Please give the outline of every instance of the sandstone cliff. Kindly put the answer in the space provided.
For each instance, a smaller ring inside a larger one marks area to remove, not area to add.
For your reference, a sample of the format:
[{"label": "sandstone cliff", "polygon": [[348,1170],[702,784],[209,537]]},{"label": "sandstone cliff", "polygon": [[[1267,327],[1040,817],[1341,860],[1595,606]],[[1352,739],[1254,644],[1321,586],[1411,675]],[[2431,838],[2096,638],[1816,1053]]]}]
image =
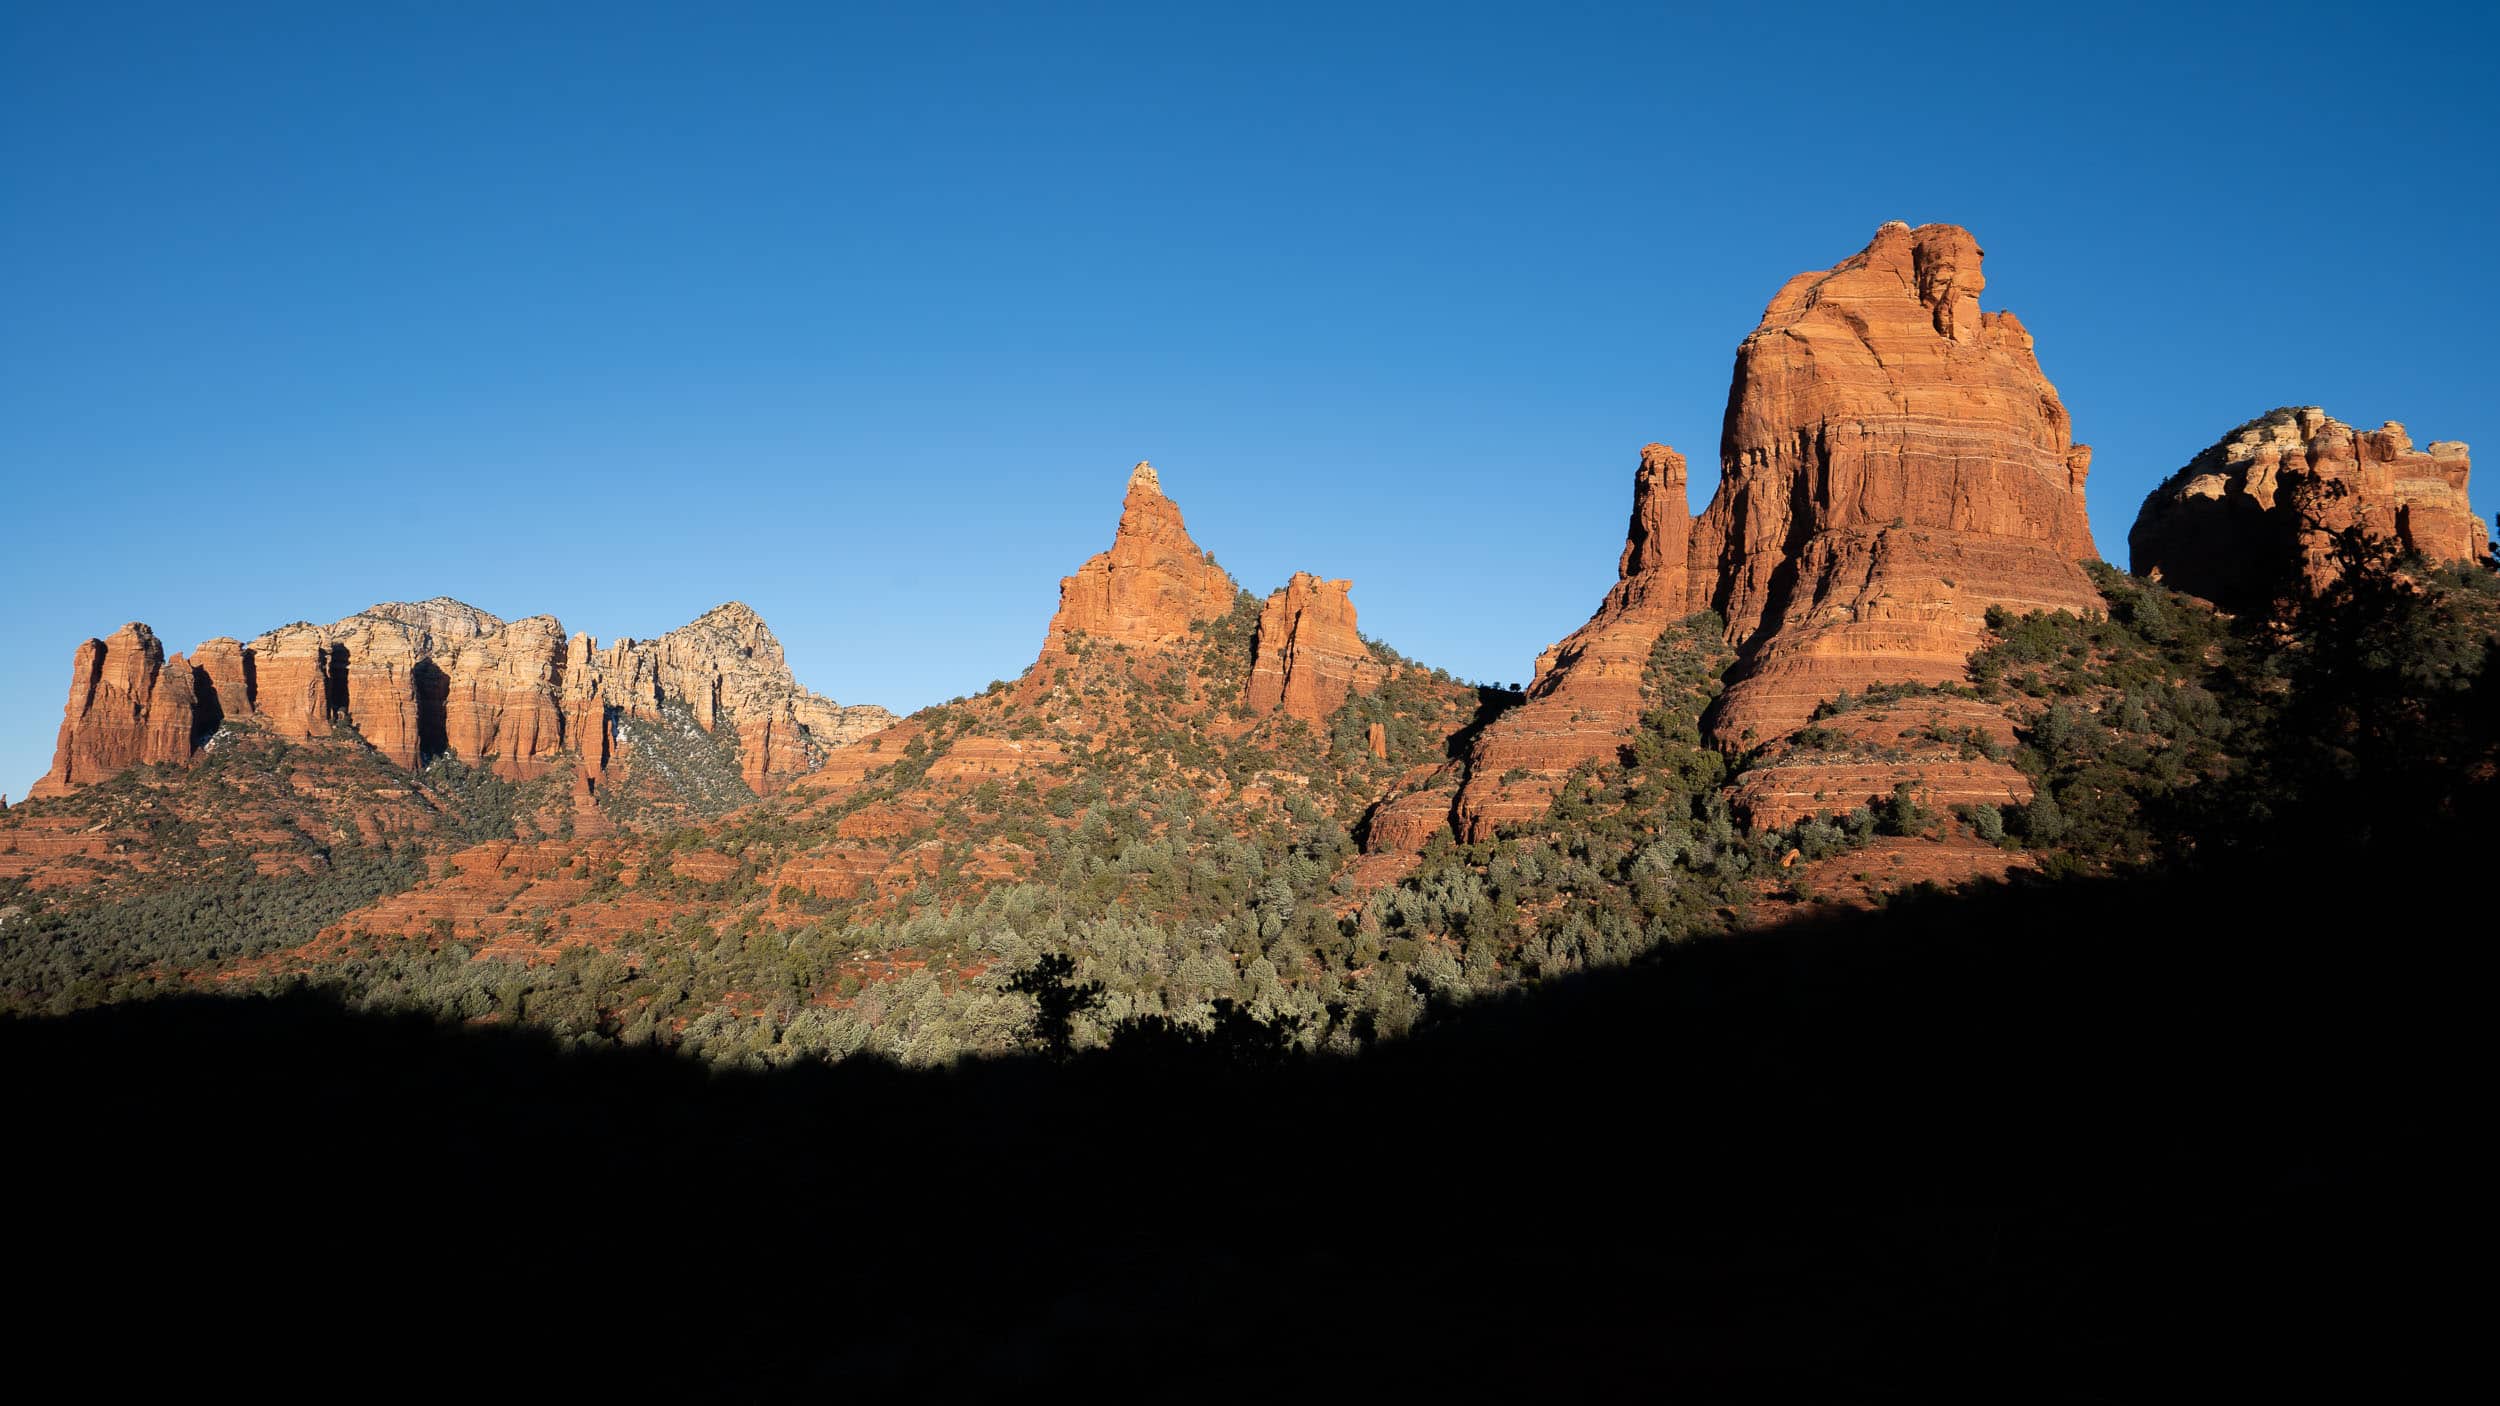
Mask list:
[{"label": "sandstone cliff", "polygon": [[1255,639],[1252,670],[1247,691],[1247,704],[1255,713],[1281,712],[1319,725],[1354,693],[1371,691],[1388,672],[1360,636],[1350,595],[1351,581],[1323,580],[1307,572],[1297,572],[1286,585],[1271,594],[1264,606]]},{"label": "sandstone cliff", "polygon": [[2334,581],[2333,538],[2342,529],[2358,526],[2435,562],[2478,561],[2490,558],[2489,535],[2468,501],[2469,456],[2464,443],[2436,442],[2417,452],[2403,425],[2391,421],[2376,431],[2358,431],[2315,407],[2284,407],[2241,425],[2149,493],[2129,534],[2131,570],[2234,611],[2263,610],[2280,598],[2318,592]]},{"label": "sandstone cliff", "polygon": [[139,624],[79,649],[55,763],[37,794],[57,795],[144,762],[188,762],[194,741],[227,721],[254,723],[287,740],[305,741],[348,728],[401,768],[444,754],[521,781],[544,775],[569,753],[587,780],[604,774],[617,757],[611,712],[654,718],[681,705],[702,729],[734,738],[742,775],[751,790],[764,795],[820,764],[825,754],[893,721],[884,708],[841,705],[797,687],[772,631],[748,607],[733,601],[653,641],[619,640],[603,652],[587,634],[568,639],[559,621],[543,615],[510,623],[446,597],[423,602],[382,604],[328,625],[293,623],[242,644],[223,637],[201,645],[197,662],[165,658],[152,633]]},{"label": "sandstone cliff", "polygon": [[371,745],[401,767],[413,767],[421,755],[448,750],[437,730],[449,692],[449,680],[437,661],[454,653],[462,644],[503,628],[503,620],[444,596],[422,602],[380,604],[329,625],[294,624],[263,634],[246,646],[262,684],[253,705],[283,737],[304,738],[327,735],[339,714]]},{"label": "sandstone cliff", "polygon": [[1723,745],[1746,746],[1796,729],[1821,699],[1881,681],[1959,681],[1989,608],[2093,610],[2099,600],[2079,564],[2095,555],[2083,504],[2089,450],[2072,442],[2068,414],[2036,362],[2031,337],[2011,313],[1980,311],[1981,251],[1968,231],[1952,225],[1905,226],[1886,224],[1865,250],[1827,271],[1797,275],[1779,292],[1738,352],[1720,447],[1722,483],[1690,539],[1691,602],[1722,613],[1740,658],[1711,726]]},{"label": "sandstone cliff", "polygon": [[[729,602],[654,640],[619,639],[603,652],[585,635],[575,642],[570,711],[585,719],[575,737],[586,737],[590,698],[630,716],[657,720],[669,704],[683,707],[706,733],[727,732],[737,739],[742,779],[759,795],[770,794],[820,764],[825,754],[893,723],[894,714],[876,705],[844,706],[798,687],[778,640],[759,615],[741,602]],[[584,760],[612,745],[605,733],[581,746]]]},{"label": "sandstone cliff", "polygon": [[[1689,613],[1687,464],[1683,456],[1664,444],[1644,446],[1634,480],[1632,512],[1616,582],[1589,622],[1541,655],[1525,703],[1492,721],[1472,744],[1467,781],[1456,799],[1453,817],[1462,840],[1489,839],[1496,825],[1542,815],[1564,777],[1584,761],[1611,762],[1631,738],[1644,707],[1642,683],[1652,649],[1666,628]],[[1419,803],[1411,801],[1385,827],[1377,817],[1374,828],[1380,843],[1411,842]]]},{"label": "sandstone cliff", "polygon": [[187,762],[193,753],[197,704],[192,665],[180,654],[167,658],[157,638],[146,625],[132,622],[105,639],[89,639],[75,650],[68,698],[51,769],[30,790],[33,797],[60,795],[135,765]]},{"label": "sandstone cliff", "polygon": [[444,691],[440,736],[424,740],[474,764],[491,758],[495,771],[511,779],[528,779],[545,773],[571,745],[564,732],[562,700],[566,637],[560,623],[550,616],[534,616],[463,642],[439,669]]},{"label": "sandstone cliff", "polygon": [[1231,610],[1240,588],[1189,536],[1177,506],[1163,494],[1156,470],[1142,460],[1132,470],[1114,543],[1061,582],[1060,605],[1049,626],[1043,653],[1064,653],[1073,634],[1116,644],[1154,647],[1186,636],[1194,622],[1222,617]]},{"label": "sandstone cliff", "polygon": [[229,637],[219,637],[203,642],[193,653],[200,707],[199,730],[209,731],[225,719],[250,719],[254,714],[252,671],[254,662],[239,642]]}]

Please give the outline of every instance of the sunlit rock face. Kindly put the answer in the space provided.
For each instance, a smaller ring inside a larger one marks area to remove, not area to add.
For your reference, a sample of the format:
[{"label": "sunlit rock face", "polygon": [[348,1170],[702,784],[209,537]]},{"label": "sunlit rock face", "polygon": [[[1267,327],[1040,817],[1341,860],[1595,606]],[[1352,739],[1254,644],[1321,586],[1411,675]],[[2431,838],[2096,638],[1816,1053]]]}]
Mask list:
[{"label": "sunlit rock face", "polygon": [[1794,731],[1822,699],[1876,682],[1959,680],[1990,608],[2092,610],[2099,600],[2081,566],[2095,555],[2084,503],[2089,448],[2073,443],[2068,414],[2036,361],[2032,337],[2010,312],[1982,312],[1981,248],[1958,225],[1885,225],[1866,249],[1830,269],[1791,278],[1738,350],[1721,441],[1721,486],[1691,533],[1690,599],[1723,613],[1739,660],[1711,727],[1722,744],[1743,746]]},{"label": "sunlit rock face", "polygon": [[1256,635],[1246,702],[1254,713],[1282,712],[1316,725],[1325,721],[1350,695],[1375,688],[1388,671],[1361,638],[1347,580],[1323,580],[1308,572],[1298,572],[1265,601]]},{"label": "sunlit rock face", "polygon": [[2129,535],[2131,570],[2234,611],[2264,610],[2279,599],[2317,593],[2335,580],[2334,537],[2355,525],[2436,563],[2488,560],[2489,534],[2467,499],[2470,462],[2466,444],[2446,440],[2417,451],[2403,425],[2392,421],[2373,431],[2359,431],[2314,407],[2284,407],[2242,424],[2147,495]]},{"label": "sunlit rock face", "polygon": [[1188,634],[1193,623],[1228,614],[1239,587],[1190,537],[1178,507],[1162,491],[1156,470],[1141,461],[1131,473],[1113,545],[1085,562],[1075,574],[1062,579],[1059,606],[1049,626],[1044,653],[1063,652],[1074,634],[1109,643],[1150,646],[1166,643]]},{"label": "sunlit rock face", "polygon": [[509,622],[446,597],[422,602],[381,604],[328,625],[292,623],[243,644],[223,636],[200,645],[195,661],[166,656],[147,626],[137,624],[79,647],[54,766],[35,793],[57,795],[146,762],[188,763],[199,740],[223,722],[250,723],[294,742],[351,733],[403,768],[446,755],[520,781],[544,776],[568,756],[587,779],[601,776],[619,760],[612,716],[657,717],[679,707],[702,728],[734,738],[741,776],[756,794],[768,794],[818,766],[829,753],[894,721],[882,707],[840,705],[796,685],[777,639],[750,608],[732,601],[652,641],[617,640],[605,650],[546,615]]},{"label": "sunlit rock face", "polygon": [[[1542,815],[1565,776],[1585,761],[1612,762],[1634,733],[1644,706],[1642,684],[1651,652],[1661,634],[1690,611],[1687,547],[1691,525],[1685,457],[1662,443],[1643,447],[1633,481],[1631,514],[1616,581],[1588,623],[1540,655],[1526,701],[1486,726],[1471,748],[1469,775],[1450,816],[1463,840],[1487,839],[1502,824]],[[1414,825],[1414,813],[1400,813],[1381,833],[1401,837]]]},{"label": "sunlit rock face", "polygon": [[30,790],[34,797],[57,795],[99,781],[136,764],[186,763],[192,755],[197,717],[197,695],[192,664],[180,654],[168,658],[149,627],[132,621],[104,639],[88,639],[74,650],[72,678],[51,768]]}]

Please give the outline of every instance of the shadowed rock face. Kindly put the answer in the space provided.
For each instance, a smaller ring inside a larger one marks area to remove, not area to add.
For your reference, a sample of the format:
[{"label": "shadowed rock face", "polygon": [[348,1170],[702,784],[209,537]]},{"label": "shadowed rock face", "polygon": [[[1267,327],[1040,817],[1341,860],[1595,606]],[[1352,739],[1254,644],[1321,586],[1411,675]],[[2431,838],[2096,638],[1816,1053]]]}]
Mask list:
[{"label": "shadowed rock face", "polygon": [[2463,442],[2437,442],[2417,452],[2403,425],[2391,421],[2374,431],[2358,431],[2315,407],[2284,407],[2241,425],[2149,493],[2129,534],[2131,570],[2234,611],[2264,610],[2279,598],[2321,592],[2336,578],[2331,546],[2337,532],[2357,525],[2438,563],[2489,559],[2488,533],[2468,502],[2469,455]]},{"label": "shadowed rock face", "polygon": [[559,621],[543,615],[509,623],[446,597],[420,603],[386,603],[329,625],[293,624],[241,644],[223,637],[201,645],[196,666],[177,655],[168,661],[144,624],[80,647],[56,762],[37,794],[59,794],[144,762],[188,762],[194,738],[226,720],[251,721],[291,741],[322,737],[346,726],[399,766],[446,754],[520,781],[545,775],[570,753],[586,778],[602,775],[617,757],[610,710],[657,719],[666,704],[683,705],[706,731],[731,728],[748,788],[765,795],[818,765],[825,754],[893,721],[884,708],[840,705],[798,687],[770,630],[747,606],[733,602],[653,641],[618,640],[603,652],[587,634],[568,639]]},{"label": "shadowed rock face", "polygon": [[[1451,814],[1462,840],[1488,839],[1499,823],[1542,815],[1564,777],[1583,761],[1613,761],[1637,727],[1644,704],[1642,682],[1653,647],[1667,628],[1689,613],[1687,543],[1690,526],[1686,460],[1666,444],[1644,446],[1634,480],[1632,512],[1615,584],[1588,623],[1541,655],[1526,702],[1488,725],[1471,746],[1470,775]],[[1400,813],[1407,828],[1374,826],[1383,843],[1413,840],[1411,815]]]},{"label": "shadowed rock face", "polygon": [[1246,703],[1255,713],[1283,712],[1316,725],[1324,722],[1350,695],[1374,689],[1388,672],[1362,640],[1350,597],[1351,581],[1321,579],[1307,572],[1297,572],[1286,585],[1270,595],[1263,609],[1256,637]]},{"label": "shadowed rock face", "polygon": [[1722,612],[1740,660],[1711,726],[1723,745],[1763,742],[1801,726],[1819,700],[1876,682],[1959,680],[1990,608],[2091,610],[2099,600],[2079,564],[2095,555],[2083,501],[2090,450],[2072,442],[2068,415],[2034,357],[2031,337],[2011,313],[1980,311],[1981,251],[1968,231],[1954,225],[1885,225],[1865,250],[1825,272],[1798,275],[1782,289],[1738,351],[1721,443],[1722,485],[1693,530],[1689,557],[1692,603]]},{"label": "shadowed rock face", "polygon": [[1192,623],[1227,615],[1239,591],[1235,583],[1190,537],[1177,506],[1163,494],[1155,469],[1142,461],[1132,470],[1114,543],[1061,582],[1060,605],[1050,625],[1043,653],[1064,652],[1071,632],[1107,642],[1143,646],[1164,644],[1188,634]]}]

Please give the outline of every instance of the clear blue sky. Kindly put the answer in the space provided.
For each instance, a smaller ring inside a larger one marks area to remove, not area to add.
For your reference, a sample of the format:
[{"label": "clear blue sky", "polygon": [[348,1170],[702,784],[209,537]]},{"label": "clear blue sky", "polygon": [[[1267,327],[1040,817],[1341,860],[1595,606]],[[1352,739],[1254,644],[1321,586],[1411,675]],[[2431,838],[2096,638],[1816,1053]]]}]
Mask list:
[{"label": "clear blue sky", "polygon": [[[1463,675],[1511,680],[1590,611],[1613,573],[1638,445],[1664,438],[1694,457],[1696,506],[1709,490],[1733,349],[1786,277],[1848,256],[1888,218],[1968,224],[1989,252],[1987,306],[2018,310],[2096,457],[2092,515],[2113,560],[2144,490],[2237,421],[2286,402],[2499,449],[2493,21],[2482,7],[1738,6],[993,5],[15,4],[0,19],[0,789],[16,795],[46,766],[74,644],[142,618],[177,648],[392,599],[452,594],[509,617],[543,611],[602,636],[656,634],[729,597],[753,603],[783,636],[801,681],[840,699],[914,708],[1016,673],[1036,651],[1062,575],[1108,541],[1128,465],[1151,457],[1201,542],[1262,594],[1299,567],[1352,579],[1365,630]],[[2476,488],[2486,515],[2500,496],[2499,461]]]}]

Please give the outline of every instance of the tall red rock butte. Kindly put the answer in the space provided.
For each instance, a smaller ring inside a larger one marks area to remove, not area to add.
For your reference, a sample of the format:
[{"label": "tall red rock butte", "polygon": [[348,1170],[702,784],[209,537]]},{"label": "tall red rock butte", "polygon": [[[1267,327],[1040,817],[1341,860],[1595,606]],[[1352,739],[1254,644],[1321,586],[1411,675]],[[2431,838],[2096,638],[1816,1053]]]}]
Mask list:
[{"label": "tall red rock butte", "polygon": [[51,770],[31,788],[31,797],[59,795],[110,776],[133,765],[184,761],[191,757],[197,723],[197,697],[191,664],[179,653],[168,659],[149,627],[133,621],[106,639],[90,639],[76,648],[68,699]]},{"label": "tall red rock butte", "polygon": [[1073,635],[1115,644],[1155,646],[1181,638],[1197,622],[1229,613],[1240,590],[1230,576],[1190,538],[1178,507],[1162,491],[1158,473],[1143,460],[1132,469],[1113,545],[1062,580],[1059,607],[1049,626],[1044,655],[1067,651]]},{"label": "tall red rock butte", "polygon": [[1981,312],[1982,250],[1960,226],[1885,224],[1865,250],[1828,270],[1792,277],[1739,349],[1722,433],[1720,489],[1691,532],[1691,602],[1720,611],[1740,657],[1711,726],[1722,745],[1749,746],[1799,728],[1822,699],[1879,682],[1958,682],[1990,608],[2090,611],[2100,602],[2081,565],[2095,556],[2083,499],[2090,450],[2072,442],[2069,416],[2035,358],[2032,338],[2011,312]]},{"label": "tall red rock butte", "polygon": [[[1830,269],[1791,278],[1738,349],[1722,433],[1720,486],[1699,520],[1687,518],[1685,461],[1662,444],[1644,448],[1618,580],[1590,622],[1541,656],[1526,702],[1488,724],[1471,744],[1464,782],[1450,801],[1447,773],[1413,778],[1375,810],[1365,843],[1374,850],[1414,849],[1446,824],[1471,843],[1544,812],[1563,777],[1584,761],[1611,761],[1632,738],[1644,705],[1641,686],[1652,646],[1672,623],[1703,608],[1721,612],[1737,662],[1709,721],[1713,741],[1730,749],[1770,745],[1800,728],[1821,701],[1875,684],[1960,682],[1991,608],[2095,610],[2101,602],[2081,564],[2095,555],[2083,498],[2090,450],[2072,442],[2069,417],[2035,359],[2032,339],[2012,313],[1981,311],[1981,249],[1964,228],[1885,224],[1866,249]],[[1819,807],[1841,812],[1905,779],[1930,784],[1939,801],[2020,801],[2028,785],[2010,766],[1924,760],[1836,771],[1805,757],[1784,757],[1737,800],[1757,824],[1778,824]],[[2004,719],[1954,717],[1954,725],[2002,728]]]},{"label": "tall red rock butte", "polygon": [[2489,533],[2468,502],[2469,456],[2465,443],[2444,440],[2417,452],[2403,425],[2392,421],[2373,431],[2359,431],[2314,407],[2283,407],[2247,422],[2202,452],[2148,495],[2129,534],[2131,570],[2232,611],[2264,610],[2279,599],[2320,592],[2336,579],[2333,541],[2338,531],[2357,526],[2437,563],[2489,560]]},{"label": "tall red rock butte", "polygon": [[1589,622],[1541,655],[1526,700],[1488,725],[1472,746],[1468,780],[1457,798],[1453,818],[1460,837],[1470,843],[1491,837],[1497,825],[1542,815],[1565,776],[1584,761],[1613,761],[1636,728],[1644,706],[1642,680],[1653,648],[1663,632],[1689,612],[1687,463],[1682,455],[1662,443],[1643,447],[1634,480],[1632,513],[1615,583]]},{"label": "tall red rock butte", "polygon": [[1266,600],[1257,629],[1246,704],[1256,713],[1282,712],[1317,726],[1355,693],[1368,692],[1387,676],[1387,669],[1360,636],[1350,595],[1351,581],[1321,579],[1307,572],[1298,572]]},{"label": "tall red rock butte", "polygon": [[79,647],[54,765],[35,793],[56,796],[143,763],[187,764],[222,722],[250,724],[297,742],[351,731],[401,767],[446,754],[520,781],[544,775],[569,755],[587,779],[603,775],[616,758],[615,716],[657,720],[679,707],[704,731],[733,730],[743,779],[760,796],[813,769],[828,752],[891,723],[893,714],[873,706],[844,707],[796,686],[776,638],[753,611],[735,601],[653,641],[618,640],[602,651],[588,635],[568,636],[552,616],[509,622],[446,597],[422,602],[381,604],[330,625],[292,624],[240,644],[225,637],[203,643],[193,660],[166,658],[151,631],[139,623]]}]

